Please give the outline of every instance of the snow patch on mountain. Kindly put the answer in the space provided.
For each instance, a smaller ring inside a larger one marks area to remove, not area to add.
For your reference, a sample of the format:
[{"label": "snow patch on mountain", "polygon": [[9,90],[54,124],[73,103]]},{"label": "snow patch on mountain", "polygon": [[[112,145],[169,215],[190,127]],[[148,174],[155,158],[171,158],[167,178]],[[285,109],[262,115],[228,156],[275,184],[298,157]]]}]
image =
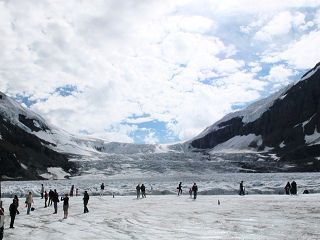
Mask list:
[{"label": "snow patch on mountain", "polygon": [[48,168],[47,169],[47,173],[41,174],[40,176],[46,179],[56,180],[61,179],[65,179],[66,176],[70,176],[70,174],[64,171],[62,168],[58,167],[50,167]]},{"label": "snow patch on mountain", "polygon": [[273,103],[277,100],[285,97],[286,93],[293,85],[292,83],[284,88],[274,93],[268,97],[255,102],[250,105],[244,109],[239,111],[233,112],[227,115],[209,127],[207,128],[201,133],[197,136],[190,141],[192,141],[196,139],[201,138],[213,131],[216,131],[224,127],[219,127],[220,124],[224,122],[228,121],[234,118],[241,118],[243,123],[246,124],[252,122],[256,120],[273,105]]},{"label": "snow patch on mountain", "polygon": [[232,138],[227,141],[217,145],[209,152],[211,153],[224,152],[240,152],[238,151],[245,152],[252,152],[252,150],[255,150],[249,145],[253,145],[258,146],[262,144],[262,138],[260,135],[258,136],[254,134],[248,134],[250,135],[236,136]]},{"label": "snow patch on mountain", "polygon": [[316,128],[314,132],[312,135],[305,135],[305,140],[307,144],[312,145],[318,144],[320,140],[320,134],[317,130]]}]

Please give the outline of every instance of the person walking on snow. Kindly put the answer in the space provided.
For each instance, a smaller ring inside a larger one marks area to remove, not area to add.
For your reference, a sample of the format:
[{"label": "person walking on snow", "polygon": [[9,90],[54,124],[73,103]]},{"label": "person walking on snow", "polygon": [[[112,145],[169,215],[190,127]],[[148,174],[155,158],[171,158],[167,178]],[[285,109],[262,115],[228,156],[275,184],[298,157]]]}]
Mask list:
[{"label": "person walking on snow", "polygon": [[105,187],[103,182],[100,187],[101,191],[100,189],[100,195],[101,197],[104,193],[104,189]]},{"label": "person walking on snow", "polygon": [[297,185],[295,181],[292,181],[291,186],[291,193],[292,195],[296,195],[297,193]]},{"label": "person walking on snow", "polygon": [[9,209],[11,219],[10,224],[10,228],[14,228],[14,223],[17,212],[17,204],[15,199],[13,199],[13,201],[10,206]]},{"label": "person walking on snow", "polygon": [[72,185],[70,191],[70,197],[73,197],[74,193],[74,185]]},{"label": "person walking on snow", "polygon": [[146,192],[145,194],[146,189],[144,184],[142,184],[140,188],[141,190],[141,192],[142,198],[146,198]]},{"label": "person walking on snow", "polygon": [[198,188],[195,182],[193,186],[192,185],[192,190],[194,195],[194,199],[198,198],[197,197]]},{"label": "person walking on snow", "polygon": [[4,213],[4,209],[2,207],[2,203],[0,200],[0,240],[4,239],[3,238],[4,228],[4,217],[5,219]]},{"label": "person walking on snow", "polygon": [[59,196],[55,188],[53,193],[52,200],[52,201],[54,205],[54,213],[52,214],[57,214],[58,205],[57,207],[57,205],[59,201]]},{"label": "person walking on snow", "polygon": [[136,187],[137,195],[137,199],[141,198],[140,197],[140,192],[141,188],[139,183]]},{"label": "person walking on snow", "polygon": [[52,206],[52,201],[54,193],[50,188],[49,194],[47,195],[49,195],[49,199],[48,206]]},{"label": "person walking on snow", "polygon": [[40,193],[41,195],[41,199],[43,199],[44,195],[44,187],[42,183],[41,185],[41,189]]},{"label": "person walking on snow", "polygon": [[286,195],[290,195],[291,186],[290,182],[287,182],[287,183],[284,189],[285,189],[285,191]]},{"label": "person walking on snow", "polygon": [[15,201],[16,199],[17,210],[17,214],[21,214],[20,213],[18,209],[19,205],[19,200],[16,194],[14,197]]},{"label": "person walking on snow", "polygon": [[33,197],[31,192],[30,191],[28,195],[27,195],[25,203],[27,204],[27,214],[29,215],[30,214],[31,206],[33,202]]},{"label": "person walking on snow", "polygon": [[47,204],[48,198],[48,194],[46,190],[44,194],[45,202],[45,209],[48,205]]},{"label": "person walking on snow", "polygon": [[243,185],[243,181],[241,181],[240,184],[239,191],[239,195],[245,195],[244,186]]},{"label": "person walking on snow", "polygon": [[65,194],[65,197],[61,197],[61,201],[63,201],[63,207],[64,215],[64,219],[67,219],[68,215],[69,203],[69,199],[68,194]]},{"label": "person walking on snow", "polygon": [[182,182],[180,182],[177,188],[178,190],[178,196],[181,195],[182,195]]},{"label": "person walking on snow", "polygon": [[89,211],[87,207],[87,206],[89,199],[89,195],[86,190],[84,193],[83,201],[84,207],[84,213],[88,213]]}]

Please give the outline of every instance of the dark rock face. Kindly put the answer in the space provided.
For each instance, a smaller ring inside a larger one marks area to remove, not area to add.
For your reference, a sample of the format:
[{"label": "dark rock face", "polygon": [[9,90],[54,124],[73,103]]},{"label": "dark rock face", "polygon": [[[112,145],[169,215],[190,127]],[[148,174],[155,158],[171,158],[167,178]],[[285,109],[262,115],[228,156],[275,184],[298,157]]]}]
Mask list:
[{"label": "dark rock face", "polygon": [[[0,116],[0,133],[1,137],[0,142],[0,175],[10,177],[8,178],[23,179],[40,179],[39,174],[46,172],[47,167],[60,167],[67,171],[71,169],[75,169],[72,163],[68,161],[68,156],[54,151],[48,147],[51,144],[43,140],[13,124],[2,116]],[[31,129],[35,131],[43,130],[33,124],[33,120],[29,120],[19,115],[19,120]]]},{"label": "dark rock face", "polygon": [[[271,107],[266,111],[256,120],[245,124],[241,121],[241,117],[233,118],[225,122],[219,124],[219,129],[211,132],[200,138],[194,140],[190,143],[194,148],[203,149],[210,149],[236,136],[248,135],[249,134],[261,135],[263,141],[261,146],[257,146],[253,142],[251,146],[261,151],[266,146],[272,148],[272,152],[276,153],[282,161],[293,162],[301,166],[308,163],[308,170],[320,171],[319,162],[314,158],[320,156],[320,145],[307,144],[305,140],[305,136],[312,135],[315,131],[320,132],[320,69],[319,69],[308,78],[294,85],[282,95],[283,97],[276,99]],[[304,75],[305,76],[311,71],[316,69],[320,64],[319,62],[314,68]],[[279,147],[282,142],[283,147]]]},{"label": "dark rock face", "polygon": [[43,131],[50,130],[46,125],[40,122],[35,119],[30,119],[25,116],[21,114],[19,114],[19,121],[29,128],[31,130],[37,132],[43,130]]}]

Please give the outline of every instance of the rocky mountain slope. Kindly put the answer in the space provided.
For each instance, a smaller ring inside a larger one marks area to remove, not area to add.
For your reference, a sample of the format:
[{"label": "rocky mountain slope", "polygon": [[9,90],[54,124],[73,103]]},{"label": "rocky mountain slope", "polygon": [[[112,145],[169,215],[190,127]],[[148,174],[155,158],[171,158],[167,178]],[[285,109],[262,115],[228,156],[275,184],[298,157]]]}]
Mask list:
[{"label": "rocky mountain slope", "polygon": [[229,114],[211,126],[206,129],[198,136],[188,142],[192,148],[203,150],[212,154],[216,152],[241,151],[246,151],[251,150],[257,152],[263,152],[274,153],[283,162],[293,163],[297,168],[303,170],[316,171],[320,171],[320,66],[319,62],[315,67],[306,73],[300,80],[273,94],[269,97],[256,102],[247,107],[246,109]]},{"label": "rocky mountain slope", "polygon": [[43,118],[32,112],[24,108],[16,102],[2,93],[0,93],[0,175],[5,179],[39,179],[41,174],[47,172],[47,169],[57,167],[64,169],[66,171],[70,171],[74,168],[72,163],[68,161],[68,155],[53,150],[56,145],[38,137],[34,134],[43,131],[44,132],[50,133],[50,127]]}]

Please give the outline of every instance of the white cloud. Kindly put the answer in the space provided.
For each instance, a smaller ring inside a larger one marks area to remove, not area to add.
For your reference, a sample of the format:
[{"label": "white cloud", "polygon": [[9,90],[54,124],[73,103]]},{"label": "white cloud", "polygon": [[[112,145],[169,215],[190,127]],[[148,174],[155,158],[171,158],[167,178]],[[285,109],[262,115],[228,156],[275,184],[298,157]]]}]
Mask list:
[{"label": "white cloud", "polygon": [[287,46],[283,51],[279,52],[277,51],[269,53],[266,53],[263,59],[264,61],[274,63],[282,61],[285,61],[292,65],[296,68],[301,69],[308,69],[313,67],[320,59],[320,53],[316,47],[320,41],[320,31],[313,31],[304,35],[298,40],[293,42]]},{"label": "white cloud", "polygon": [[300,28],[305,24],[305,15],[299,12],[292,13],[288,11],[285,11],[280,13],[275,16],[264,26],[255,34],[255,39],[263,41],[271,41],[275,37],[280,37],[283,35],[287,34],[295,28],[299,29]]},{"label": "white cloud", "polygon": [[[13,0],[0,2],[0,84],[1,90],[13,96],[20,94],[38,102],[30,107],[47,118],[54,124],[74,133],[85,131],[92,135],[106,138],[112,140],[132,142],[134,133],[138,130],[137,124],[147,121],[156,120],[167,124],[168,131],[183,140],[190,138],[231,110],[233,103],[249,102],[257,99],[267,86],[265,79],[259,80],[259,73],[262,69],[261,54],[267,62],[285,61],[299,68],[313,65],[320,59],[316,49],[319,38],[318,31],[310,32],[317,20],[312,18],[299,7],[317,8],[320,1],[209,1],[205,0],[193,1],[126,1],[120,2],[115,0],[99,1],[36,1]],[[280,67],[272,69],[269,76],[270,81],[278,82],[290,76],[290,69],[282,63]],[[270,45],[259,41],[252,41],[253,34],[259,31],[273,40]],[[75,90],[70,96],[61,96],[55,89],[68,85],[75,86]],[[144,140],[148,142],[159,141],[156,130],[150,132]],[[285,45],[278,43],[278,38],[286,33],[289,37]],[[301,38],[289,33],[292,29],[306,33]],[[248,33],[245,39],[239,30],[241,26],[242,32]],[[270,47],[273,43],[277,51]],[[131,116],[143,116],[136,119]]]}]

